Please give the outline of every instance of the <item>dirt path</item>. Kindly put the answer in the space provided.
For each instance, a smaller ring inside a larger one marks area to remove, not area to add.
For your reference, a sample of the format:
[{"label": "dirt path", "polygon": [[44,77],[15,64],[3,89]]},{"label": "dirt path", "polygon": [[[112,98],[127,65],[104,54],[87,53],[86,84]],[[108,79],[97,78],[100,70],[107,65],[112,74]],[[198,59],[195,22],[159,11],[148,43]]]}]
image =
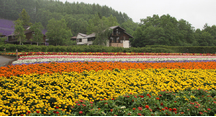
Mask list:
[{"label": "dirt path", "polygon": [[0,67],[6,65],[10,64],[13,60],[15,60],[16,57],[6,56],[4,56],[0,55]]}]

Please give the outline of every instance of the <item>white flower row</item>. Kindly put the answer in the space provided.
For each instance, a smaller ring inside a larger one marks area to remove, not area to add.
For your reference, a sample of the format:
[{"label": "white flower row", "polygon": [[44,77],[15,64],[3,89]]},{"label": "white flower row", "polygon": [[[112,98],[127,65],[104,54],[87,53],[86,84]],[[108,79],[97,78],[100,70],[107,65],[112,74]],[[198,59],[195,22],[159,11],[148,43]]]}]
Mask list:
[{"label": "white flower row", "polygon": [[49,62],[56,62],[60,61],[58,62],[71,61],[129,61],[127,62],[134,61],[138,61],[136,62],[143,61],[154,61],[158,62],[163,61],[200,61],[205,60],[212,61],[212,60],[216,61],[216,58],[142,58],[136,57],[138,58],[44,58],[30,59],[26,59],[14,61],[12,64],[19,64],[32,63]]}]

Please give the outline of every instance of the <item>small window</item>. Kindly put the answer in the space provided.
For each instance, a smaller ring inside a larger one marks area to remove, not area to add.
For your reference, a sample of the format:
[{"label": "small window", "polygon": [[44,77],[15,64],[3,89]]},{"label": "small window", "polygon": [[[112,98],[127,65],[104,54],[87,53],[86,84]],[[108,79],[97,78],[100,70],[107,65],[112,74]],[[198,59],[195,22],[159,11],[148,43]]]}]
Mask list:
[{"label": "small window", "polygon": [[78,39],[77,42],[82,42],[82,39]]},{"label": "small window", "polygon": [[94,41],[94,38],[88,38],[88,41]]}]

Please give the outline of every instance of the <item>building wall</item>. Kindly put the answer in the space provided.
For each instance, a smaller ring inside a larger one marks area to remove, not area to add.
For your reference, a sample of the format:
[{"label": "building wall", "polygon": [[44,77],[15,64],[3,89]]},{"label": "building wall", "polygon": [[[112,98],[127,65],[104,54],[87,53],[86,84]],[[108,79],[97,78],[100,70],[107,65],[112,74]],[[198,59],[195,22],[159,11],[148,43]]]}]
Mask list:
[{"label": "building wall", "polygon": [[[77,36],[77,40],[75,41],[77,41],[77,45],[85,45],[86,44],[87,46],[87,39],[86,39],[82,36],[78,34]],[[83,42],[79,42],[80,38],[82,41]]]},{"label": "building wall", "polygon": [[123,43],[110,43],[110,46],[115,47],[123,47]]},{"label": "building wall", "polygon": [[26,36],[27,41],[30,41],[28,40],[32,39],[32,32],[27,33],[25,34]]},{"label": "building wall", "polygon": [[109,40],[107,40],[106,45],[108,48],[110,44],[109,41]]},{"label": "building wall", "polygon": [[93,41],[89,41],[88,40],[87,45],[92,45],[93,43]]},{"label": "building wall", "polygon": [[125,48],[129,48],[130,46],[130,44],[128,40],[124,40],[126,41],[123,41],[123,47]]},{"label": "building wall", "polygon": [[82,42],[78,42],[78,39],[77,41],[77,45],[87,45],[88,43],[86,38],[82,38]]}]

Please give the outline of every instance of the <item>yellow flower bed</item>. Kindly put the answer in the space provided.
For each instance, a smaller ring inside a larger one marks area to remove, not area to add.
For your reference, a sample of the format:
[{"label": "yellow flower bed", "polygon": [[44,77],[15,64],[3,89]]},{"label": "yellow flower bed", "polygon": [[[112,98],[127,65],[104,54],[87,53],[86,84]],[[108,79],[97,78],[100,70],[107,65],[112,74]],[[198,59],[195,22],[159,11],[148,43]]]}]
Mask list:
[{"label": "yellow flower bed", "polygon": [[170,91],[188,90],[188,88],[193,89],[197,89],[199,88],[207,90],[216,89],[216,76],[215,78],[216,69],[208,69],[204,70],[200,69],[195,69],[191,70],[187,69],[146,69],[142,70],[140,69],[120,70],[116,69],[112,71],[108,70],[90,71],[85,71],[81,73],[74,72],[66,73],[68,72],[50,74],[46,74],[40,75],[36,74],[17,76],[13,76],[9,78],[4,77],[0,77],[0,110],[2,111],[0,114],[15,115],[19,115],[27,112],[28,111],[34,112],[38,110],[44,113],[48,112],[48,110],[54,110],[54,106],[58,106],[64,109],[66,109],[74,105],[76,101],[83,100],[94,101],[106,98],[107,99],[112,99],[124,94],[131,93],[135,94],[140,93],[144,91],[153,92],[156,96],[158,92],[163,90]]}]

